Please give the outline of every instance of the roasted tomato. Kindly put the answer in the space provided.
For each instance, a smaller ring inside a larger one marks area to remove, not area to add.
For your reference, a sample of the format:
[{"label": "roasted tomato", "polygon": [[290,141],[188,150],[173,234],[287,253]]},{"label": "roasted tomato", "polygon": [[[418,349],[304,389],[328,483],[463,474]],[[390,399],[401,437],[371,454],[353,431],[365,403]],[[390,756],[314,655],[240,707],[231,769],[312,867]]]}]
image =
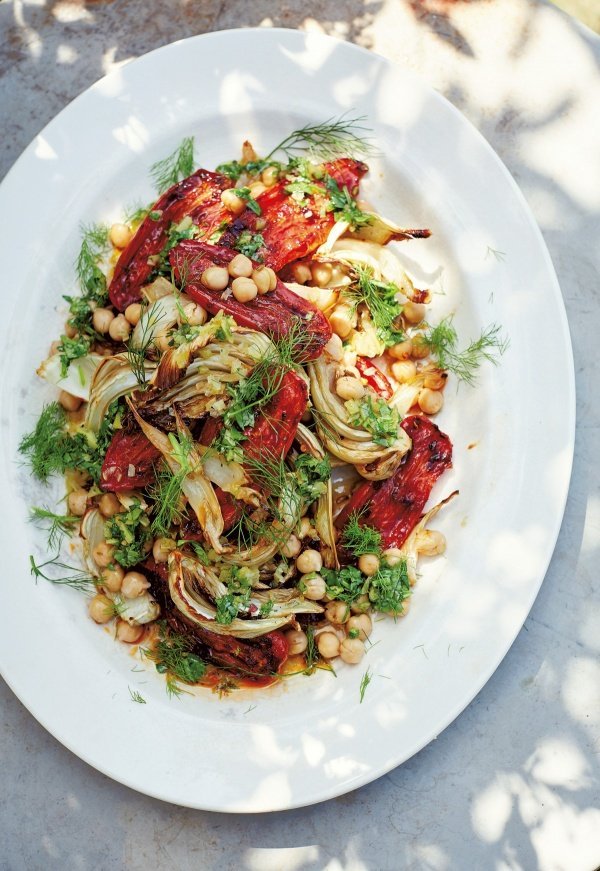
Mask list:
[{"label": "roasted tomato", "polygon": [[360,512],[360,523],[376,528],[381,534],[383,548],[401,547],[419,520],[434,484],[447,468],[451,468],[452,454],[452,445],[448,436],[441,432],[438,427],[425,417],[411,416],[402,421],[402,427],[412,439],[412,447],[406,460],[389,479],[382,481],[365,481],[358,486],[336,521],[338,528],[343,529],[351,513]]},{"label": "roasted tomato", "polygon": [[[334,213],[330,209],[329,200],[324,182],[314,180],[315,193],[299,202],[286,190],[290,183],[289,179],[283,179],[256,197],[262,213],[258,216],[248,207],[229,227],[220,238],[219,245],[234,247],[242,233],[260,233],[264,241],[261,251],[264,264],[278,271],[288,263],[302,258],[311,253],[325,241],[335,221]],[[367,164],[348,158],[342,158],[323,165],[324,172],[334,179],[342,190],[345,186],[353,197],[357,194],[360,179],[368,170]]]},{"label": "roasted tomato", "polygon": [[231,181],[221,174],[200,169],[194,174],[175,185],[161,196],[140,226],[129,244],[117,261],[109,289],[110,300],[117,309],[124,311],[127,306],[140,300],[142,286],[148,279],[154,268],[149,258],[160,253],[166,244],[171,224],[180,222],[186,215],[209,236],[224,220],[230,219],[230,214],[221,201],[221,192],[231,186]]},{"label": "roasted tomato", "polygon": [[161,454],[149,441],[141,431],[130,432],[125,430],[117,430],[114,434],[105,456],[101,470],[100,485],[102,489],[111,492],[122,492],[146,486],[154,480],[155,476],[154,466],[159,461]]},{"label": "roasted tomato", "polygon": [[238,253],[230,249],[193,240],[181,242],[171,253],[170,258],[177,280],[184,281],[186,294],[213,314],[221,310],[232,316],[239,325],[261,331],[274,338],[281,338],[300,325],[306,335],[306,341],[298,343],[303,362],[319,357],[323,347],[332,336],[331,328],[326,318],[315,306],[301,298],[286,287],[282,282],[278,281],[275,290],[245,303],[241,303],[231,296],[224,299],[221,292],[208,289],[200,281],[202,273],[211,265],[226,266]]},{"label": "roasted tomato", "polygon": [[[283,375],[280,387],[275,395],[258,411],[254,424],[244,430],[245,439],[241,445],[246,456],[255,460],[264,460],[268,458],[281,458],[287,455],[294,440],[302,415],[306,409],[308,397],[308,390],[305,380],[291,369]],[[200,437],[200,442],[205,445],[210,445],[219,433],[223,424],[221,419],[208,418],[203,427]]]}]

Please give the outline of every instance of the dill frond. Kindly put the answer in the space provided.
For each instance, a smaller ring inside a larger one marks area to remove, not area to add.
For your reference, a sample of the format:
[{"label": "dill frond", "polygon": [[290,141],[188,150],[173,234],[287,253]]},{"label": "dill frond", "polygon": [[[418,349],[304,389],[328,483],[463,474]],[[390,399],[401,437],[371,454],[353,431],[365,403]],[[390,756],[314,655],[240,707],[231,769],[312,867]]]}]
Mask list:
[{"label": "dill frond", "polygon": [[53,512],[46,508],[36,507],[30,508],[30,520],[43,525],[46,529],[48,534],[48,546],[52,551],[59,547],[63,536],[67,534],[71,535],[82,518],[72,515],[60,515]]},{"label": "dill frond", "polygon": [[312,158],[319,161],[330,160],[340,156],[363,157],[373,153],[374,149],[367,134],[373,131],[363,123],[367,116],[352,117],[345,113],[316,124],[308,124],[292,132],[273,148],[264,160],[269,161],[277,152],[282,151],[290,159],[298,154],[307,153]]},{"label": "dill frond", "polygon": [[359,704],[363,702],[366,690],[372,680],[373,675],[372,675],[370,667],[368,667],[361,680],[359,689],[360,697]]},{"label": "dill frond", "polygon": [[388,346],[399,343],[405,339],[405,335],[401,327],[400,318],[402,311],[402,306],[398,301],[396,295],[400,289],[393,283],[374,280],[372,268],[359,265],[355,267],[356,281],[348,288],[343,291],[342,296],[356,309],[361,303],[366,305],[370,313],[371,318],[380,339]]},{"label": "dill frond", "polygon": [[501,335],[501,327],[495,323],[488,327],[462,351],[457,350],[458,338],[456,330],[453,324],[453,317],[449,316],[443,320],[436,326],[422,334],[421,341],[429,348],[431,353],[440,369],[453,372],[459,380],[463,381],[472,386],[476,380],[478,370],[484,361],[488,361],[495,365],[499,364],[498,357],[503,355],[509,346],[509,340]]},{"label": "dill frond", "polygon": [[[57,585],[64,585],[85,593],[94,593],[96,590],[96,581],[90,574],[62,562],[58,558],[60,554],[56,554],[56,556],[42,563],[37,564],[33,556],[29,555],[30,567],[30,572],[37,580],[41,578]],[[56,577],[49,576],[44,569],[51,566],[56,569],[60,570],[65,573]]]},{"label": "dill frond", "polygon": [[374,554],[379,555],[381,552],[381,535],[379,531],[373,527],[360,524],[361,512],[354,511],[350,515],[342,533],[342,541],[343,547],[357,557],[367,554]]},{"label": "dill frond", "polygon": [[185,137],[174,152],[165,158],[151,165],[150,174],[158,193],[162,194],[176,183],[192,174],[194,167],[194,137]]},{"label": "dill frond", "polygon": [[107,285],[106,278],[99,266],[100,260],[110,252],[110,244],[108,234],[108,227],[100,224],[81,226],[82,238],[80,251],[76,261],[76,273],[84,296],[100,305],[104,304],[107,299]]}]

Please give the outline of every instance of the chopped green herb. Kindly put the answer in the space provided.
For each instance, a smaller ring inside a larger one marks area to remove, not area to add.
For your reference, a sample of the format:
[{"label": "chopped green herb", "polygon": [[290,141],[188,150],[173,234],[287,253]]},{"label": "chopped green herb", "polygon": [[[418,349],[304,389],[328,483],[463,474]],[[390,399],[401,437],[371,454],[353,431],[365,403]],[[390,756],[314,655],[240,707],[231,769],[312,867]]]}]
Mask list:
[{"label": "chopped green herb", "polygon": [[440,369],[451,371],[461,380],[471,385],[475,382],[478,369],[485,360],[497,366],[499,357],[508,349],[509,342],[507,338],[501,336],[499,325],[493,324],[481,333],[478,339],[474,340],[462,351],[457,351],[458,339],[452,316],[449,316],[423,334],[421,340],[426,344]]},{"label": "chopped green herb", "polygon": [[326,583],[328,595],[337,600],[342,601],[350,605],[368,590],[369,584],[369,579],[362,575],[359,569],[353,566],[347,566],[339,570],[322,568],[320,573]]},{"label": "chopped green herb", "polygon": [[159,194],[163,193],[178,182],[192,174],[194,167],[194,137],[185,137],[174,152],[167,157],[153,164],[150,170],[151,177]]},{"label": "chopped green herb", "polygon": [[247,202],[248,208],[257,215],[261,215],[262,210],[259,204],[252,196],[250,188],[244,186],[243,188],[233,189],[233,193],[239,198]]},{"label": "chopped green herb", "polygon": [[87,355],[90,349],[91,343],[90,338],[80,335],[74,338],[70,338],[63,335],[60,343],[58,347],[58,353],[60,357],[61,367],[61,377],[64,378],[67,376],[70,364],[74,360],[78,359]]},{"label": "chopped green herb", "polygon": [[243,230],[240,234],[235,243],[235,249],[246,256],[258,262],[262,261],[262,257],[259,253],[260,249],[264,247],[265,242],[263,236],[259,233],[254,234],[249,230]]},{"label": "chopped green herb", "polygon": [[245,167],[239,161],[235,160],[230,162],[221,164],[216,167],[216,171],[226,176],[236,182],[240,176],[245,172]]},{"label": "chopped green herb", "polygon": [[335,179],[330,176],[325,176],[325,183],[328,192],[332,210],[334,211],[336,219],[346,221],[352,229],[357,229],[371,223],[373,219],[371,215],[362,211],[358,206],[346,186],[341,189]]},{"label": "chopped green herb", "polygon": [[375,610],[397,616],[403,613],[404,609],[403,602],[412,594],[408,574],[407,561],[403,559],[393,567],[382,561],[376,574],[370,578],[369,598]]},{"label": "chopped green herb", "polygon": [[301,498],[307,505],[327,492],[327,484],[331,476],[331,464],[327,457],[319,459],[307,453],[301,453],[295,458],[294,465],[296,472],[298,491]]},{"label": "chopped green herb", "polygon": [[216,621],[224,625],[229,625],[237,616],[240,610],[245,611],[249,603],[252,591],[251,582],[248,570],[235,566],[223,568],[220,579],[227,584],[228,593],[216,599]]},{"label": "chopped green herb", "polygon": [[343,297],[355,308],[364,303],[368,310],[379,337],[388,347],[403,341],[406,337],[401,327],[400,318],[403,309],[397,298],[399,288],[392,282],[387,283],[373,279],[373,269],[367,266],[356,266],[356,281],[348,288],[343,291]]},{"label": "chopped green herb", "polygon": [[146,704],[146,701],[138,691],[132,691],[130,687],[128,687],[131,699],[133,702],[141,704]]},{"label": "chopped green herb", "polygon": [[123,568],[128,568],[137,564],[143,560],[148,552],[148,546],[152,539],[149,517],[136,498],[133,504],[126,512],[118,513],[107,519],[105,525],[105,537],[107,542],[115,547],[115,559]]},{"label": "chopped green herb", "polygon": [[371,433],[374,443],[384,446],[392,446],[398,437],[398,430],[401,420],[398,411],[390,406],[383,398],[368,393],[358,400],[347,400],[345,406],[349,415],[349,420],[352,425],[362,428]]}]

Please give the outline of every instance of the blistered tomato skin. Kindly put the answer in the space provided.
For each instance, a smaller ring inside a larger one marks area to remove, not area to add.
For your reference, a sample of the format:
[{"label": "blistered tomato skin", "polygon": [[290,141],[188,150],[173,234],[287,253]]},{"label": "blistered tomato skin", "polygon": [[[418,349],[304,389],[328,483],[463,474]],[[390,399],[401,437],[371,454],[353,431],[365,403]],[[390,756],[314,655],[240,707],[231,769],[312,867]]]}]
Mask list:
[{"label": "blistered tomato skin", "polygon": [[[275,339],[280,339],[294,330],[302,329],[307,338],[301,343],[302,359],[305,363],[319,356],[332,334],[331,328],[325,316],[311,303],[301,298],[278,280],[273,291],[243,303],[218,291],[209,290],[200,280],[205,270],[211,266],[226,266],[238,253],[230,249],[195,240],[182,241],[171,253],[170,262],[174,269],[176,281],[185,280],[185,294],[213,314],[222,311],[233,317],[238,325],[263,332]],[[254,263],[255,268],[261,264]]]},{"label": "blistered tomato skin", "polygon": [[161,454],[149,441],[141,431],[129,433],[124,430],[118,430],[114,435],[108,448],[101,468],[100,487],[104,490],[110,492],[121,492],[143,487],[153,482],[155,478],[155,464],[159,461]]},{"label": "blistered tomato skin", "polygon": [[[287,189],[290,183],[289,179],[283,178],[255,198],[261,209],[259,216],[248,207],[236,218],[222,236],[219,244],[233,248],[243,232],[260,233],[265,243],[261,251],[264,264],[278,272],[287,264],[305,257],[326,241],[328,235],[336,220],[330,205],[325,183],[314,178],[311,183],[320,191],[300,201],[296,200]],[[323,172],[335,180],[341,190],[346,187],[353,196],[357,194],[361,178],[369,168],[363,163],[350,158],[341,158],[323,165]]]},{"label": "blistered tomato skin", "polygon": [[150,259],[162,251],[167,241],[169,228],[189,215],[194,223],[208,236],[222,221],[227,220],[230,214],[221,200],[222,191],[231,186],[231,181],[221,174],[201,169],[169,189],[154,205],[117,261],[109,289],[109,296],[112,303],[118,310],[123,311],[131,304],[140,301],[142,288],[155,268]]},{"label": "blistered tomato skin", "polygon": [[452,464],[452,445],[450,439],[434,424],[426,418],[417,416],[406,417],[401,425],[412,441],[412,447],[406,460],[391,477],[383,481],[365,481],[358,486],[335,522],[339,529],[343,528],[352,512],[359,512],[361,524],[374,527],[382,534],[382,548],[401,547],[418,522],[435,482]]}]

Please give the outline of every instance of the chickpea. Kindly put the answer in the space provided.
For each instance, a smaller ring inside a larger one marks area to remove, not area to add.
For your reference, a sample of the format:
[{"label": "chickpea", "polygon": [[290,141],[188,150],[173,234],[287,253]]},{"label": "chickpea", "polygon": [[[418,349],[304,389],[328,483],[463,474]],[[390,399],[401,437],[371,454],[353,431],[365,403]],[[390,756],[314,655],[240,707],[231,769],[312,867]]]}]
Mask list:
[{"label": "chickpea", "polygon": [[396,380],[400,382],[407,382],[416,376],[417,372],[416,366],[414,362],[410,360],[398,360],[392,364],[391,369],[393,375]]},{"label": "chickpea", "polygon": [[331,339],[324,345],[324,350],[334,361],[340,361],[343,356],[343,343],[341,338],[336,333],[332,333]]},{"label": "chickpea", "polygon": [[346,628],[349,633],[359,632],[357,636],[364,643],[370,635],[372,631],[372,621],[368,614],[364,613],[363,614],[351,616],[346,625]]},{"label": "chickpea", "polygon": [[117,622],[116,631],[116,638],[121,642],[133,644],[140,641],[144,633],[144,627],[139,625],[130,624],[123,620],[119,619]]},{"label": "chickpea", "polygon": [[391,567],[397,566],[401,562],[404,557],[403,551],[398,548],[391,548],[384,550],[382,555],[387,565]]},{"label": "chickpea", "polygon": [[104,541],[102,541],[92,549],[92,558],[97,565],[102,568],[107,567],[114,562],[114,546]]},{"label": "chickpea", "polygon": [[315,572],[319,572],[322,568],[323,562],[321,555],[318,550],[311,549],[307,549],[296,558],[296,567],[302,574]]},{"label": "chickpea", "polygon": [[202,272],[201,283],[209,289],[217,291],[222,291],[227,287],[229,280],[229,275],[228,271],[225,267],[211,266]]},{"label": "chickpea", "polygon": [[293,558],[297,557],[301,550],[301,543],[299,539],[295,534],[291,534],[285,543],[281,546],[280,551],[283,556],[287,558]]},{"label": "chickpea", "polygon": [[412,354],[413,349],[411,338],[396,344],[388,348],[388,353],[394,358],[400,360],[408,359]]},{"label": "chickpea", "polygon": [[412,349],[411,356],[415,359],[424,359],[429,356],[430,350],[421,334],[418,334],[412,338]]},{"label": "chickpea", "polygon": [[200,305],[194,302],[188,302],[183,307],[183,313],[188,323],[193,326],[201,326],[206,322],[208,315],[206,310]]},{"label": "chickpea", "polygon": [[108,333],[111,324],[115,317],[114,313],[109,309],[99,307],[93,312],[92,321],[94,329],[99,333],[104,334]]},{"label": "chickpea", "polygon": [[323,658],[329,659],[338,656],[340,651],[340,642],[337,636],[331,632],[322,632],[317,637],[317,645],[319,652]]},{"label": "chickpea", "polygon": [[114,516],[114,515],[123,511],[123,507],[114,493],[104,493],[100,498],[98,504],[99,509],[102,515],[108,518]]},{"label": "chickpea", "polygon": [[354,614],[362,614],[367,613],[370,609],[371,604],[369,599],[368,594],[362,594],[358,599],[353,602],[351,606],[351,612]]},{"label": "chickpea", "polygon": [[264,295],[270,291],[271,283],[271,277],[266,267],[260,266],[255,269],[252,272],[251,278],[257,286],[259,295]]},{"label": "chickpea", "polygon": [[131,325],[127,320],[123,314],[119,314],[110,323],[108,331],[111,338],[115,341],[120,341],[124,342],[128,339],[131,332]]},{"label": "chickpea", "polygon": [[234,279],[239,277],[248,278],[252,275],[253,267],[251,260],[245,255],[240,253],[233,257],[227,267],[229,275]]},{"label": "chickpea", "polygon": [[261,178],[262,182],[267,188],[275,185],[278,180],[279,176],[279,170],[273,166],[269,166],[265,168],[261,174]]},{"label": "chickpea", "polygon": [[340,656],[342,660],[348,664],[358,664],[362,659],[365,653],[365,646],[362,640],[358,638],[346,638],[341,642],[340,649]]},{"label": "chickpea", "polygon": [[312,266],[312,279],[317,286],[323,288],[330,283],[332,276],[332,268],[330,264],[326,263],[317,263]]},{"label": "chickpea", "polygon": [[251,197],[255,199],[265,192],[266,187],[263,183],[259,182],[255,182],[249,186],[249,188]]},{"label": "chickpea", "polygon": [[275,289],[277,285],[277,280],[278,282],[277,276],[274,270],[270,267],[266,267],[268,274],[269,272],[270,281],[269,290],[271,291]]},{"label": "chickpea", "polygon": [[326,584],[321,575],[314,573],[306,574],[301,576],[300,581],[304,598],[313,601],[319,601],[326,595]]},{"label": "chickpea", "polygon": [[58,402],[66,411],[75,412],[80,408],[83,400],[79,397],[77,397],[63,390],[60,392]]},{"label": "chickpea", "polygon": [[444,399],[443,395],[440,391],[432,390],[428,388],[423,388],[419,393],[417,401],[420,408],[425,414],[433,415],[439,412],[443,405]]},{"label": "chickpea", "polygon": [[149,588],[150,584],[145,575],[136,571],[132,571],[126,573],[122,581],[121,590],[124,596],[128,598],[136,598],[144,593]]},{"label": "chickpea", "polygon": [[164,563],[168,561],[168,556],[177,546],[174,539],[163,537],[159,537],[154,542],[152,550],[154,560],[158,563]]},{"label": "chickpea", "polygon": [[302,630],[292,630],[285,633],[285,637],[288,644],[288,651],[289,655],[301,654],[307,649],[307,636]]},{"label": "chickpea", "polygon": [[427,529],[423,529],[417,533],[416,540],[416,548],[419,553],[428,556],[434,556],[444,553],[446,549],[446,538],[441,532]]},{"label": "chickpea", "polygon": [[402,314],[407,323],[413,324],[417,324],[422,322],[425,316],[426,310],[426,305],[415,303],[411,301],[407,301],[402,308]]},{"label": "chickpea", "polygon": [[348,304],[339,304],[334,309],[329,319],[332,330],[343,340],[349,336],[356,324],[356,314]]},{"label": "chickpea", "polygon": [[67,321],[64,326],[64,334],[69,338],[74,338],[77,334],[77,329],[73,326]]},{"label": "chickpea", "polygon": [[365,393],[365,389],[361,382],[357,378],[350,376],[342,376],[335,382],[335,389],[338,396],[344,400],[353,400],[360,399]]},{"label": "chickpea", "polygon": [[49,351],[49,356],[53,356],[59,352],[59,348],[61,344],[60,340],[56,340],[51,343],[51,345]]},{"label": "chickpea", "polygon": [[115,223],[110,227],[109,234],[109,238],[112,245],[116,248],[125,249],[133,237],[133,233],[127,225],[122,223]]},{"label": "chickpea", "polygon": [[122,583],[125,573],[121,565],[115,564],[113,568],[107,568],[103,570],[100,576],[100,581],[102,585],[111,592],[115,593],[120,591]]},{"label": "chickpea", "polygon": [[342,624],[347,622],[351,613],[349,605],[344,602],[333,600],[326,605],[325,614],[328,621],[335,624]]},{"label": "chickpea", "polygon": [[76,516],[83,516],[85,513],[87,508],[88,492],[82,488],[80,489],[76,489],[70,492],[67,499],[67,502],[69,513]]},{"label": "chickpea", "polygon": [[89,615],[96,623],[101,624],[108,622],[114,615],[114,606],[112,601],[106,596],[102,594],[96,594],[90,601],[88,605]]},{"label": "chickpea", "polygon": [[443,390],[445,386],[447,378],[446,373],[434,369],[433,371],[425,373],[423,382],[423,386],[432,390],[437,391]]},{"label": "chickpea", "polygon": [[254,281],[251,278],[239,277],[233,280],[231,287],[235,299],[242,303],[246,303],[255,299],[258,293],[258,288]]},{"label": "chickpea", "polygon": [[306,285],[312,278],[312,274],[308,265],[304,263],[294,263],[291,270],[293,279],[297,284]]},{"label": "chickpea", "polygon": [[369,577],[375,575],[379,569],[380,563],[379,558],[374,554],[362,554],[358,561],[358,566],[361,572]]},{"label": "chickpea", "polygon": [[225,207],[234,215],[238,215],[246,209],[246,204],[244,200],[233,193],[233,189],[225,189],[221,195],[221,200]]},{"label": "chickpea", "polygon": [[140,319],[142,312],[142,305],[139,303],[131,303],[125,310],[124,314],[126,319],[132,326],[136,326]]}]

